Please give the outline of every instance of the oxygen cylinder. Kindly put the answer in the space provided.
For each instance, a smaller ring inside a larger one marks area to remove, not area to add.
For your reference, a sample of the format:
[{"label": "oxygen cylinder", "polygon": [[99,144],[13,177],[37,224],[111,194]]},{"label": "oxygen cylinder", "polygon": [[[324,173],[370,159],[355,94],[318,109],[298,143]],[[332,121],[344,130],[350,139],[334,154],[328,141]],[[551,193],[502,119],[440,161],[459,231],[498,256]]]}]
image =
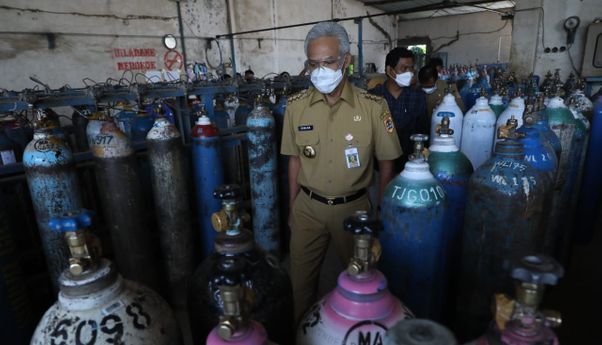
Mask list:
[{"label": "oxygen cylinder", "polygon": [[444,188],[429,170],[429,165],[421,152],[429,136],[414,133],[411,137],[415,145],[415,151],[411,160],[406,163],[404,170],[387,185],[384,193],[381,212],[384,228],[381,238],[382,246],[382,259],[379,265],[384,274],[389,278],[391,292],[405,301],[418,317],[441,320],[445,307],[445,298],[449,275],[448,263],[450,256],[448,245],[449,238],[446,230],[445,213],[447,205],[447,198]]},{"label": "oxygen cylinder", "polygon": [[435,130],[436,126],[440,123],[443,117],[448,117],[450,121],[450,127],[454,133],[454,138],[457,146],[460,146],[462,137],[463,115],[461,110],[455,101],[454,94],[448,93],[443,99],[441,104],[434,109],[431,121],[431,129],[430,134],[431,142],[431,146],[436,135]]},{"label": "oxygen cylinder", "polygon": [[[468,158],[463,154],[455,143],[453,137],[453,132],[449,127],[449,119],[444,117],[438,130],[438,134],[433,143],[429,148],[428,162],[431,172],[444,188],[448,202],[447,207],[447,229],[445,233],[448,237],[446,241],[450,255],[449,263],[450,271],[453,280],[459,268],[460,247],[461,241],[460,237],[463,224],[467,195],[468,181],[474,170]],[[453,283],[449,290],[448,296],[455,296]]]},{"label": "oxygen cylinder", "polygon": [[202,258],[209,256],[213,249],[213,245],[215,237],[215,233],[212,229],[211,220],[211,215],[220,209],[220,201],[213,197],[213,192],[219,185],[223,184],[224,174],[221,156],[220,139],[218,129],[210,120],[207,116],[202,115],[198,119],[192,131],[192,151],[193,177],[196,193],[196,202],[198,221],[200,227],[201,249],[200,253]]},{"label": "oxygen cylinder", "polygon": [[587,243],[591,241],[596,222],[598,218],[598,207],[602,194],[602,182],[599,175],[602,171],[602,156],[599,151],[602,146],[602,96],[599,96],[594,106],[594,112],[592,120],[592,126],[584,170],[584,174],[579,197],[576,217],[577,223],[575,237],[576,243]]},{"label": "oxygen cylinder", "polygon": [[[537,129],[531,126],[535,121],[533,113],[525,113],[524,125],[515,131],[525,135],[520,140],[523,144],[525,152],[525,161],[538,170],[548,175],[549,179],[549,184],[548,188],[552,191],[553,183],[556,177],[558,162],[553,148],[550,143],[545,140]],[[517,126],[517,120],[512,120],[512,119],[508,121],[510,125]]]},{"label": "oxygen cylinder", "polygon": [[366,211],[358,211],[344,221],[344,230],[352,233],[354,238],[354,254],[346,270],[339,275],[336,288],[322,299],[312,306],[302,319],[297,332],[297,345],[325,345],[382,344],[386,331],[401,320],[413,318],[412,313],[396,298],[387,289],[387,280],[383,274],[374,268],[378,258],[374,254],[375,237],[382,227],[379,221],[368,216]]},{"label": "oxygen cylinder", "polygon": [[88,123],[86,129],[86,136],[89,149],[93,144],[95,138],[100,132],[101,127],[105,122],[109,120],[108,116],[100,109],[88,116]]},{"label": "oxygen cylinder", "polygon": [[23,157],[23,163],[40,235],[48,269],[52,283],[58,290],[58,279],[68,260],[68,251],[60,235],[52,231],[48,225],[49,218],[61,215],[72,209],[82,208],[82,204],[76,170],[72,151],[66,143],[58,137],[52,134],[46,128],[40,127],[35,130],[33,140],[27,145]]},{"label": "oxygen cylinder", "polygon": [[181,307],[185,306],[185,287],[189,276],[193,273],[194,243],[194,236],[190,221],[190,212],[187,181],[187,166],[184,156],[184,149],[178,129],[165,118],[159,117],[147,135],[148,154],[150,162],[152,184],[163,259],[167,280],[171,305]]},{"label": "oxygen cylinder", "polygon": [[128,138],[111,120],[103,123],[101,129],[94,139],[91,148],[95,161],[97,182],[100,191],[99,195],[110,233],[116,261],[120,271],[127,278],[155,288],[159,287],[159,277],[156,261],[156,251],[149,232],[150,224],[145,209],[145,202],[137,171],[137,158]]},{"label": "oxygen cylinder", "polygon": [[[562,148],[560,141],[557,135],[552,131],[547,120],[547,115],[543,111],[539,111],[531,114],[535,121],[531,126],[539,131],[541,136],[543,140],[549,143],[552,147],[555,153],[557,162],[559,161],[561,156]],[[543,108],[543,102],[540,107]]]},{"label": "oxygen cylinder", "polygon": [[154,123],[154,116],[148,113],[150,112],[139,110],[132,123],[131,132],[131,138],[132,142],[137,142],[144,141],[148,133],[152,127]]},{"label": "oxygen cylinder", "polygon": [[485,335],[467,345],[533,345],[548,344],[559,345],[558,339],[551,328],[560,326],[561,320],[559,313],[551,311],[542,312],[538,309],[543,297],[546,285],[556,285],[558,280],[563,276],[564,271],[561,265],[550,257],[539,255],[528,255],[521,259],[512,270],[511,276],[517,281],[515,290],[516,300],[512,300],[501,294],[496,295],[496,310],[495,321],[490,326]]},{"label": "oxygen cylinder", "polygon": [[12,226],[6,201],[9,195],[2,193],[0,203],[0,334],[2,334],[2,342],[7,344],[22,345],[27,344],[35,325],[33,318],[32,307],[25,283],[25,278],[23,270],[20,264],[19,256],[17,250],[17,245],[13,236],[13,231],[17,229]]},{"label": "oxygen cylinder", "polygon": [[504,140],[497,143],[493,157],[476,170],[470,179],[462,240],[462,259],[457,310],[458,329],[462,332],[461,338],[474,338],[486,325],[489,319],[490,299],[494,292],[507,292],[512,283],[506,277],[505,268],[510,260],[514,260],[523,253],[542,250],[542,240],[546,232],[544,220],[547,215],[544,211],[548,195],[548,177],[524,161],[525,153],[523,144],[516,139],[523,135],[510,131]]},{"label": "oxygen cylinder", "polygon": [[271,339],[280,344],[293,344],[293,332],[292,287],[287,274],[280,266],[276,258],[265,253],[255,246],[252,232],[244,228],[244,223],[249,220],[249,214],[238,209],[241,201],[241,188],[236,185],[224,185],[215,190],[215,197],[222,202],[223,208],[212,215],[211,220],[217,234],[215,238],[215,252],[201,263],[189,281],[188,292],[188,302],[190,321],[194,341],[199,344],[206,339],[211,330],[219,321],[219,317],[224,311],[224,305],[220,297],[220,289],[215,280],[225,272],[220,263],[222,259],[238,259],[244,263],[244,271],[243,285],[252,288],[254,296],[249,307],[250,318],[264,324]]},{"label": "oxygen cylinder", "polygon": [[[512,99],[509,104],[507,108],[503,111],[497,119],[495,131],[495,134],[501,126],[505,126],[508,120],[512,117],[518,121],[518,127],[521,127],[523,123],[523,115],[525,108],[525,100],[519,96]],[[499,142],[501,139],[495,137],[495,143]]]},{"label": "oxygen cylinder", "polygon": [[234,95],[232,94],[227,96],[224,102],[224,106],[226,111],[227,112],[229,117],[228,122],[228,127],[232,127],[236,126],[236,119],[235,117],[236,111],[239,106],[239,99]]},{"label": "oxygen cylinder", "polygon": [[491,109],[488,104],[487,98],[481,97],[476,100],[475,105],[466,113],[463,122],[461,149],[471,162],[475,170],[491,157],[495,135],[496,119],[495,113]]},{"label": "oxygen cylinder", "polygon": [[577,193],[580,164],[583,153],[583,146],[587,134],[583,124],[575,119],[560,97],[554,97],[550,101],[545,111],[551,128],[560,139],[562,150],[558,165],[558,171],[556,185],[560,190],[560,196],[554,199],[554,203],[552,207],[552,213],[558,215],[556,221],[551,221],[547,239],[545,253],[554,253],[554,257],[562,261],[566,260],[571,239],[572,222],[576,205],[573,204],[573,194]]},{"label": "oxygen cylinder", "polygon": [[254,299],[254,291],[249,287],[242,285],[244,274],[244,262],[237,258],[231,258],[225,257],[220,259],[218,264],[222,269],[222,275],[215,278],[214,283],[218,286],[220,298],[223,302],[223,313],[220,317],[219,323],[209,334],[205,343],[198,343],[209,345],[269,345],[274,343],[269,342],[267,338],[267,333],[264,327],[259,323],[249,319],[247,301]]},{"label": "oxygen cylinder", "polygon": [[457,342],[453,334],[445,327],[433,321],[424,319],[414,319],[410,320],[403,320],[387,331],[383,345],[457,345]]},{"label": "oxygen cylinder", "polygon": [[60,275],[60,291],[57,302],[48,309],[39,323],[31,340],[31,345],[63,344],[68,345],[91,344],[174,345],[181,344],[179,332],[176,322],[168,305],[158,294],[141,284],[123,279],[114,266],[112,262],[98,257],[99,249],[95,247],[90,235],[85,230],[91,226],[90,215],[79,210],[77,213],[69,213],[59,218],[53,218],[49,224],[55,232],[66,238],[72,256],[64,262],[70,266]]},{"label": "oxygen cylinder", "polygon": [[505,109],[506,108],[503,103],[503,98],[498,94],[494,94],[489,101],[489,105],[492,110],[494,113],[497,119]]},{"label": "oxygen cylinder", "polygon": [[256,244],[263,250],[278,256],[280,251],[280,216],[278,210],[277,161],[275,120],[268,108],[259,99],[254,109],[247,118],[248,133],[247,131],[250,181],[253,216],[253,230]]}]

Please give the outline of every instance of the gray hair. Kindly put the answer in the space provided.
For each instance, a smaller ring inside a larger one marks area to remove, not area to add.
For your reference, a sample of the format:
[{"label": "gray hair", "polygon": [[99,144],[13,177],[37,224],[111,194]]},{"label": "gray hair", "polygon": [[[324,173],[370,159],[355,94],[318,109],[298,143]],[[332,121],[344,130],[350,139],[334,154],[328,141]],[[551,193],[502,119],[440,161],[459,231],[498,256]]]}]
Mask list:
[{"label": "gray hair", "polygon": [[350,52],[350,46],[349,37],[344,27],[334,22],[320,22],[311,28],[306,37],[305,42],[305,54],[307,55],[308,51],[308,47],[310,42],[315,39],[323,37],[336,37],[339,43],[340,55],[342,56]]}]

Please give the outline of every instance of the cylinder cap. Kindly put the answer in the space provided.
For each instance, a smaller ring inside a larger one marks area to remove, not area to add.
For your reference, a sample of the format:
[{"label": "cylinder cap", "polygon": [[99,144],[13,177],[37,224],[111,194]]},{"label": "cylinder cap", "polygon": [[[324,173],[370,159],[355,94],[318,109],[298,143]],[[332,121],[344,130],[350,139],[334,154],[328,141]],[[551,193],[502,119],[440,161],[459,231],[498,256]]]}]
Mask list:
[{"label": "cylinder cap", "polygon": [[213,198],[224,200],[239,199],[241,195],[241,189],[239,185],[235,184],[224,184],[226,185],[221,185],[216,188],[213,193]]},{"label": "cylinder cap", "polygon": [[86,228],[90,227],[92,223],[91,216],[91,211],[83,209],[80,210],[66,213],[66,214],[60,217],[51,218],[48,224],[53,231],[60,232],[66,232],[75,231]]},{"label": "cylinder cap", "polygon": [[199,117],[196,122],[196,125],[210,125],[212,124],[210,118],[205,115],[203,115]]}]

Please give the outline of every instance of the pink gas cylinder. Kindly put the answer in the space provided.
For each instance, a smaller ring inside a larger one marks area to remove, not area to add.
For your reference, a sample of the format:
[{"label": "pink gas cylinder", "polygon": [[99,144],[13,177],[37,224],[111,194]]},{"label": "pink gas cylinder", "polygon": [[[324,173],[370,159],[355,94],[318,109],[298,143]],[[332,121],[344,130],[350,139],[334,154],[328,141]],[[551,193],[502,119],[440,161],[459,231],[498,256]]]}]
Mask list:
[{"label": "pink gas cylinder", "polygon": [[265,328],[259,323],[249,319],[249,311],[248,302],[254,299],[254,291],[241,283],[245,280],[245,261],[239,258],[233,257],[222,257],[218,264],[222,274],[215,279],[214,283],[218,285],[221,302],[223,305],[223,311],[218,325],[212,329],[207,338],[205,345],[276,345],[268,340]]},{"label": "pink gas cylinder", "polygon": [[516,288],[516,300],[512,300],[502,295],[496,295],[496,311],[495,320],[485,335],[468,345],[538,345],[542,344],[559,345],[559,341],[551,328],[561,325],[561,318],[559,313],[552,311],[539,311],[539,305],[542,299],[546,285],[556,285],[559,278],[563,276],[564,271],[561,265],[553,258],[541,255],[529,255],[522,258],[512,271],[512,277],[518,281]]},{"label": "pink gas cylinder", "polygon": [[336,289],[309,309],[300,323],[297,334],[297,345],[341,345],[364,344],[382,344],[386,331],[400,320],[413,318],[413,314],[396,298],[387,290],[387,281],[383,274],[374,268],[379,256],[377,242],[374,237],[382,227],[381,223],[376,219],[368,215],[367,211],[357,211],[354,215],[346,219],[344,223],[344,230],[351,232],[354,236],[354,254],[347,269],[339,275]]}]

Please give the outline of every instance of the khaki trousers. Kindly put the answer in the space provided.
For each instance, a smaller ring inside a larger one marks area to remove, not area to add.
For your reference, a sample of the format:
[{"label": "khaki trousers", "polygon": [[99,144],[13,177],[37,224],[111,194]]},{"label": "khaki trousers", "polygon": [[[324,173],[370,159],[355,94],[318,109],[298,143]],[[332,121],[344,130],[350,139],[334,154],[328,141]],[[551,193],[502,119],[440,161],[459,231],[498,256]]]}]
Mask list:
[{"label": "khaki trousers", "polygon": [[310,198],[302,189],[296,198],[292,209],[290,250],[291,264],[291,276],[294,300],[295,323],[298,324],[306,311],[316,300],[321,266],[325,257],[331,237],[338,257],[345,265],[353,255],[353,238],[351,234],[343,230],[343,221],[357,210],[371,211],[371,206],[368,194],[348,203],[331,206]]}]

